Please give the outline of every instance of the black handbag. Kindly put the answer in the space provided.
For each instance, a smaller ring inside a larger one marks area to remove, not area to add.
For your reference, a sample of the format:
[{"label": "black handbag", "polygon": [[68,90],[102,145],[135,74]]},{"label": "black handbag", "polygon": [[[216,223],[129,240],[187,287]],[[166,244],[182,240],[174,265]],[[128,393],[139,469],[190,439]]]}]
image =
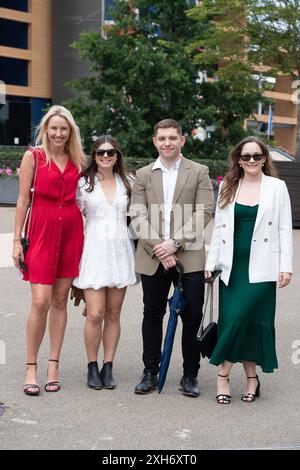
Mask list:
[{"label": "black handbag", "polygon": [[200,348],[201,354],[203,358],[205,357],[209,358],[211,357],[215,347],[217,343],[217,323],[213,321],[209,322],[207,326],[203,329],[201,334],[200,337],[197,337],[200,343]]},{"label": "black handbag", "polygon": [[82,299],[84,303],[85,301],[84,290],[73,285],[71,286],[70,299],[73,300],[74,298],[74,305],[77,306],[80,304],[80,303]]},{"label": "black handbag", "polygon": [[[215,279],[221,274],[220,270],[213,272],[211,278],[207,278],[204,282],[207,284],[205,301],[201,323],[197,335],[197,339],[200,344],[200,351],[203,358],[205,357],[210,358],[212,354],[217,343],[217,323],[213,321],[213,284]],[[205,316],[207,309],[208,303],[210,303],[210,315],[209,322],[205,328],[203,327]]]},{"label": "black handbag", "polygon": [[23,236],[20,241],[23,249],[23,253],[24,257],[25,257],[27,250],[28,252],[29,245],[29,241],[28,236]]}]

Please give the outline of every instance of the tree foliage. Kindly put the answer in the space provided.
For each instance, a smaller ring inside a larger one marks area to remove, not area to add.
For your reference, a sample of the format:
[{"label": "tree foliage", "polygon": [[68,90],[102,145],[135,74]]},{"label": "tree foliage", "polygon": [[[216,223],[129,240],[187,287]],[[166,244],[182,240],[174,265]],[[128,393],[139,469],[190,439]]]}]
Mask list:
[{"label": "tree foliage", "polygon": [[[291,89],[291,93],[296,92],[296,97],[299,102],[300,96],[300,0],[248,0],[248,32],[253,47],[250,55],[250,59],[253,63],[260,64],[262,63],[271,67],[272,74],[280,73],[294,77],[296,90]],[[300,106],[298,102],[298,119],[296,153],[296,160],[300,161]]]},{"label": "tree foliage", "polygon": [[[229,148],[245,135],[244,121],[251,113],[261,96],[254,84],[245,55],[243,4],[240,0],[202,2],[202,6],[188,11],[192,3],[188,0],[142,0],[136,1],[116,0],[112,15],[114,24],[105,28],[105,38],[98,32],[84,32],[75,46],[83,59],[90,59],[92,75],[73,82],[72,86],[79,94],[68,104],[78,120],[88,147],[92,135],[109,132],[118,138],[127,155],[152,158],[155,154],[151,139],[153,124],[164,118],[171,117],[180,121],[187,135],[185,154],[192,157],[221,158],[226,156]],[[193,138],[193,130],[200,126],[206,128],[213,125],[214,130],[204,142]],[[205,71],[209,77],[216,77],[215,81],[201,81],[198,71]],[[239,29],[233,20],[239,19]]]},{"label": "tree foliage", "polygon": [[208,26],[189,46],[189,52],[194,51],[194,61],[200,65],[212,79],[202,85],[203,107],[200,116],[205,124],[211,122],[217,130],[211,134],[210,145],[215,151],[222,146],[227,148],[235,144],[248,133],[244,129],[245,119],[250,117],[258,102],[264,99],[254,79],[252,64],[248,60],[248,48],[247,23],[245,5],[244,0],[204,0],[199,7],[193,8],[188,15],[201,22],[206,21]]},{"label": "tree foliage", "polygon": [[68,103],[78,120],[84,135],[85,141],[89,145],[92,134],[110,133],[117,137],[128,155],[145,157],[155,155],[151,139],[154,124],[161,119],[171,117],[181,122],[188,135],[188,149],[193,152],[193,141],[189,134],[198,121],[199,99],[198,66],[192,60],[186,49],[188,39],[199,33],[201,25],[184,13],[190,3],[185,0],[178,0],[171,2],[164,0],[154,2],[147,0],[132,2],[117,0],[112,15],[115,23],[105,29],[105,38],[98,32],[83,32],[75,46],[79,51],[81,58],[90,59],[92,75],[72,82],[72,86],[79,94]]}]

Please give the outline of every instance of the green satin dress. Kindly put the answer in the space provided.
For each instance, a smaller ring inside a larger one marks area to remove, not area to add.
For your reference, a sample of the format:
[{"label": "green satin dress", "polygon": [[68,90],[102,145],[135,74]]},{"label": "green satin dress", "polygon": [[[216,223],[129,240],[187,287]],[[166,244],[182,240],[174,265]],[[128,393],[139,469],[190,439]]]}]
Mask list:
[{"label": "green satin dress", "polygon": [[220,281],[218,332],[218,341],[210,361],[211,364],[218,365],[226,360],[231,362],[248,361],[254,362],[261,367],[264,372],[273,372],[273,369],[278,367],[275,345],[275,329],[274,325],[276,301],[276,282],[249,283],[249,278],[248,274],[251,242],[258,209],[258,205],[250,206],[235,203],[235,223],[233,264],[228,286]]}]

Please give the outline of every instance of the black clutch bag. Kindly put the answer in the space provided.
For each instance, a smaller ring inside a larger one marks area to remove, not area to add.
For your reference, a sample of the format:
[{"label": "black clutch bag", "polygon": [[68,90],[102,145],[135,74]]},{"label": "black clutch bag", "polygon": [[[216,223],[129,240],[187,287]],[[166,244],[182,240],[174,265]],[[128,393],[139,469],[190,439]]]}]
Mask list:
[{"label": "black clutch bag", "polygon": [[84,290],[72,285],[71,288],[70,299],[73,300],[74,298],[74,305],[77,306],[80,304],[81,300],[82,300],[85,302]]},{"label": "black clutch bag", "polygon": [[[217,343],[217,323],[213,321],[213,285],[214,281],[218,278],[222,271],[218,270],[213,272],[211,277],[206,279],[203,281],[207,284],[205,301],[204,305],[203,314],[200,326],[197,335],[197,339],[200,344],[200,351],[203,358],[205,357],[210,358],[212,354]],[[209,322],[205,328],[203,326],[208,303],[210,307],[210,315]]]},{"label": "black clutch bag", "polygon": [[29,247],[29,241],[28,237],[24,236],[23,238],[22,236],[20,241],[23,249],[23,252],[24,258]]}]

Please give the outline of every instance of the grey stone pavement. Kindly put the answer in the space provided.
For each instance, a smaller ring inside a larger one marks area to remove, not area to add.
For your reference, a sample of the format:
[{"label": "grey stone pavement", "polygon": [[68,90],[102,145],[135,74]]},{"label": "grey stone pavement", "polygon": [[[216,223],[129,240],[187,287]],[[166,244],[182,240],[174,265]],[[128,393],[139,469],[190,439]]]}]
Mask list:
[{"label": "grey stone pavement", "polygon": [[[0,449],[34,449],[131,450],[172,449],[176,450],[223,449],[300,449],[300,393],[299,389],[300,363],[300,231],[294,231],[295,252],[293,281],[290,286],[278,291],[276,324],[277,328],[277,350],[280,368],[273,374],[260,374],[262,396],[253,403],[244,403],[239,399],[245,384],[245,379],[241,364],[235,365],[231,375],[232,404],[223,406],[215,403],[215,387],[217,368],[208,364],[207,359],[203,360],[199,375],[202,395],[197,399],[183,396],[178,390],[178,384],[181,377],[180,324],[176,333],[174,349],[165,387],[160,395],[156,392],[146,396],[135,395],[133,391],[142,371],[142,347],[141,332],[142,310],[142,293],[140,285],[128,289],[122,313],[122,332],[114,366],[114,371],[118,386],[115,390],[92,391],[86,387],[86,363],[82,332],[84,323],[80,307],[75,307],[69,302],[69,317],[60,365],[60,379],[63,387],[59,393],[47,393],[43,391],[39,397],[30,397],[25,395],[22,388],[25,365],[25,326],[30,303],[30,289],[28,283],[22,281],[11,261],[11,244],[13,225],[14,207],[0,207],[0,401]],[[49,344],[45,337],[40,353],[38,368],[38,381],[41,386],[45,384]]]}]

